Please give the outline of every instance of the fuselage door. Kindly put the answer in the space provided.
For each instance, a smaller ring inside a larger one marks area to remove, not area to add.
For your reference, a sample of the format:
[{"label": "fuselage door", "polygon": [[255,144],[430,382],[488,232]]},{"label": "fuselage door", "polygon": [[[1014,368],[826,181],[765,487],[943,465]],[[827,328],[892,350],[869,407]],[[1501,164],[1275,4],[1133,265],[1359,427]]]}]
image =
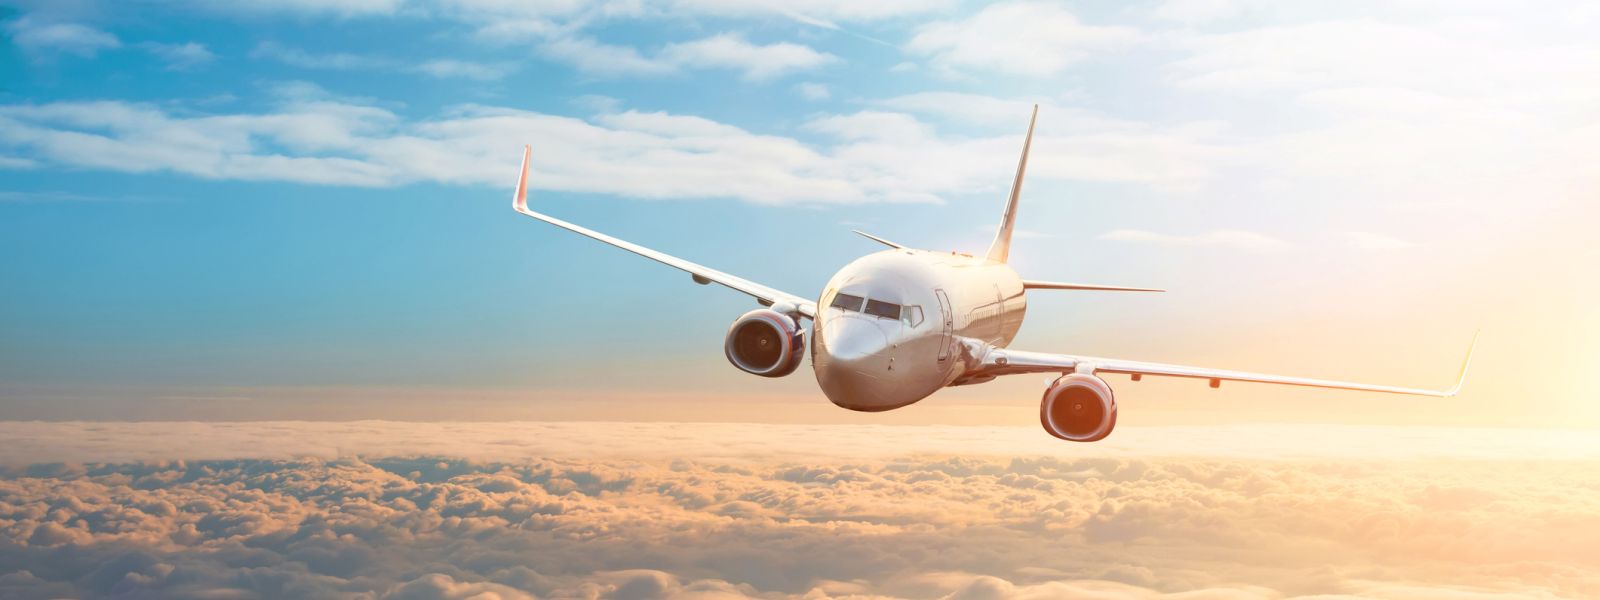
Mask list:
[{"label": "fuselage door", "polygon": [[953,333],[953,310],[949,298],[943,289],[934,289],[939,303],[942,320],[942,335],[939,350],[938,361],[942,362],[949,359]]}]

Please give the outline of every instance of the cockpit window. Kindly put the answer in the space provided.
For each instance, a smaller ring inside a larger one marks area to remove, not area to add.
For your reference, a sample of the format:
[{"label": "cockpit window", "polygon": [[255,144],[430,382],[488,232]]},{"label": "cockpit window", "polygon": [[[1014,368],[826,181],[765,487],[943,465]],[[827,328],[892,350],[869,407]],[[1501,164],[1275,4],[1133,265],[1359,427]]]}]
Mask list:
[{"label": "cockpit window", "polygon": [[902,309],[901,316],[902,320],[911,327],[917,327],[922,323],[923,319],[922,307],[915,305],[907,305]]},{"label": "cockpit window", "polygon": [[830,306],[850,311],[861,312],[864,298],[857,296],[841,293],[836,295],[832,301]]},{"label": "cockpit window", "polygon": [[893,319],[899,319],[901,312],[901,306],[897,304],[876,300],[869,299],[866,303],[865,313],[878,317]]}]

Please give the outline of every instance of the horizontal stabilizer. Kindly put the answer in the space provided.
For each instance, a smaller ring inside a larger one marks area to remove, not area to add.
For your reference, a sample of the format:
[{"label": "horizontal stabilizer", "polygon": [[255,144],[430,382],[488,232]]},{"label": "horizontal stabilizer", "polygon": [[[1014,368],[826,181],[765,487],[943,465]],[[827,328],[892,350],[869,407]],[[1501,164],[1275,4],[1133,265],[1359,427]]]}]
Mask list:
[{"label": "horizontal stabilizer", "polygon": [[862,236],[895,249],[902,249],[906,248],[905,246],[859,230],[851,230],[855,233]]},{"label": "horizontal stabilizer", "polygon": [[1120,291],[1143,292],[1166,292],[1162,289],[1117,286],[1086,284],[1023,280],[1024,289],[1047,289],[1093,291]]}]

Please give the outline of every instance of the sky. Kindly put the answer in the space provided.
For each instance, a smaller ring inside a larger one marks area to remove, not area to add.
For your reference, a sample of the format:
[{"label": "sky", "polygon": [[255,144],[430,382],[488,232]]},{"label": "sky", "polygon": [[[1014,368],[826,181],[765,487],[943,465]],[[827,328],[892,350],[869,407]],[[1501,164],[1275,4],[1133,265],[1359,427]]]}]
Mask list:
[{"label": "sky", "polygon": [[806,370],[777,382],[735,372],[719,352],[726,325],[754,305],[748,298],[513,214],[506,206],[522,144],[533,145],[532,203],[550,214],[808,297],[841,265],[878,248],[849,232],[854,227],[919,248],[975,251],[987,243],[1011,179],[1030,103],[1042,106],[1012,260],[1023,277],[1169,288],[1165,295],[1037,293],[1016,347],[1424,387],[1446,387],[1474,331],[1483,329],[1476,368],[1460,398],[1435,400],[1173,381],[1116,382],[1123,425],[1278,422],[1558,427],[1600,427],[1600,268],[1600,202],[1600,44],[1595,4],[1403,1],[1326,3],[1190,0],[1120,3],[845,2],[342,0],[275,2],[5,0],[0,32],[0,419],[619,419],[880,424],[1030,425],[1043,382],[1033,376],[945,391],[909,409],[869,417],[829,406]]}]

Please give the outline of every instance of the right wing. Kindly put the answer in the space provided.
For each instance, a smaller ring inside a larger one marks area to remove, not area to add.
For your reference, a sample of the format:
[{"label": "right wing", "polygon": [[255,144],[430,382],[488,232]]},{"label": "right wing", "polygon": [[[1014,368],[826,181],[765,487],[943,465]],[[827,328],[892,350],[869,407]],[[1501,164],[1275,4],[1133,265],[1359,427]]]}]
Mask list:
[{"label": "right wing", "polygon": [[1047,372],[1114,373],[1131,375],[1137,380],[1143,375],[1203,379],[1209,380],[1212,387],[1218,387],[1221,381],[1235,381],[1438,397],[1453,397],[1459,392],[1464,382],[1476,343],[1475,335],[1453,386],[1443,390],[1412,388],[1276,375],[1117,359],[1010,350],[992,347],[976,348],[968,352],[982,356],[974,356],[976,365],[966,376],[977,378],[1005,375]]},{"label": "right wing", "polygon": [[695,282],[703,284],[714,282],[754,297],[769,306],[779,302],[790,303],[801,315],[815,319],[816,305],[810,300],[713,269],[573,224],[529,209],[526,202],[527,190],[527,177],[530,165],[531,146],[525,146],[521,169],[513,201],[513,207],[519,213],[608,244],[690,273]]}]

